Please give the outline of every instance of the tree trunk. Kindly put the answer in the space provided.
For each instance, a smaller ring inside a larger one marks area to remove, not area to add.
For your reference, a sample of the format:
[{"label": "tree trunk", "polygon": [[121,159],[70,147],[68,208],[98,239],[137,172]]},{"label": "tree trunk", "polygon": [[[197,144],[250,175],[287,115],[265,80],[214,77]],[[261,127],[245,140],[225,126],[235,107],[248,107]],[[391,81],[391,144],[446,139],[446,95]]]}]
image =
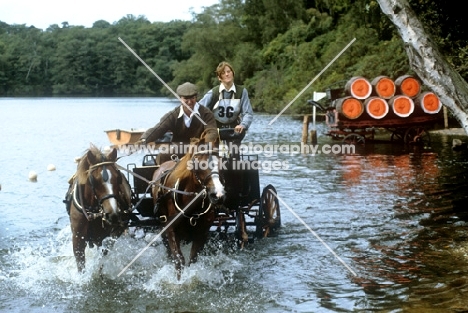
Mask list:
[{"label": "tree trunk", "polygon": [[409,5],[407,0],[377,0],[384,14],[388,16],[399,32],[404,43],[409,59],[410,64],[412,68],[423,82],[427,86],[438,96],[443,104],[452,111],[453,114],[468,135],[468,83],[463,79],[459,73],[454,70],[439,51],[437,46],[434,44],[426,33],[423,26]]}]

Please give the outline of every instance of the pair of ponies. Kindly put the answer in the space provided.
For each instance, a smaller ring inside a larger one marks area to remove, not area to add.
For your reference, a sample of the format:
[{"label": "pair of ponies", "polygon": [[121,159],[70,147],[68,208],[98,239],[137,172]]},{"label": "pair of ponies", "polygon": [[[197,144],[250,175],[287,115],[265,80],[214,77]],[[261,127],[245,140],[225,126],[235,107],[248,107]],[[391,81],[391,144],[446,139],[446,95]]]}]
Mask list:
[{"label": "pair of ponies", "polygon": [[[152,196],[155,201],[160,196],[160,210],[157,214],[166,216],[166,221],[161,224],[163,231],[162,237],[169,255],[174,261],[178,280],[185,262],[180,245],[182,241],[192,241],[189,264],[196,262],[199,253],[207,242],[210,228],[215,218],[214,205],[222,203],[225,193],[219,174],[217,149],[205,150],[196,148],[201,145],[207,144],[204,132],[200,138],[192,139],[190,151],[178,161],[169,161],[162,164],[153,176]],[[85,270],[85,246],[101,246],[104,239],[111,236],[117,237],[123,234],[127,228],[132,212],[132,191],[127,179],[119,170],[116,148],[106,154],[92,144],[79,161],[76,172],[70,183],[70,187],[65,200],[70,219],[72,234],[73,250],[79,272]],[[193,166],[193,164],[203,164],[203,162],[212,166]],[[217,147],[220,142],[213,142],[212,146]]]}]

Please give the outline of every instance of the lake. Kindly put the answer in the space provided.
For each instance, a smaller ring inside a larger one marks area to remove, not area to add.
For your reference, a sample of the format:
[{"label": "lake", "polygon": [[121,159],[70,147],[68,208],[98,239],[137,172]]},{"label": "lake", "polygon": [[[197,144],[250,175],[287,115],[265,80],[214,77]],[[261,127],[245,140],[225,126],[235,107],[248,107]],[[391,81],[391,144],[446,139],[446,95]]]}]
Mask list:
[{"label": "lake", "polygon": [[[231,242],[212,238],[198,262],[185,269],[180,281],[176,280],[174,268],[158,240],[121,276],[116,276],[151,240],[155,234],[138,232],[105,242],[110,252],[104,256],[96,249],[87,249],[87,270],[82,274],[77,273],[71,245],[69,219],[62,201],[76,167],[75,158],[82,155],[91,143],[103,148],[110,145],[104,130],[152,127],[168,111],[179,104],[175,101],[163,98],[0,98],[0,120],[2,127],[0,165],[0,312],[324,312],[440,312],[468,310],[468,217],[466,204],[468,199],[468,151],[453,151],[450,146],[454,136],[433,135],[431,148],[415,147],[386,142],[369,143],[352,153],[305,153],[282,150],[258,157],[263,161],[279,161],[286,166],[272,170],[260,169],[260,186],[274,185],[280,199],[282,226],[277,236],[258,240],[240,250]],[[256,113],[254,123],[243,142],[247,145],[300,146],[302,121],[285,115],[269,125],[275,116]],[[319,121],[317,129],[319,147],[332,146],[338,142],[325,135],[326,126]],[[143,155],[135,154],[120,158],[119,164],[140,163]],[[29,182],[28,177],[30,170],[38,174],[37,183]],[[46,170],[50,163],[56,167],[55,171]]]}]

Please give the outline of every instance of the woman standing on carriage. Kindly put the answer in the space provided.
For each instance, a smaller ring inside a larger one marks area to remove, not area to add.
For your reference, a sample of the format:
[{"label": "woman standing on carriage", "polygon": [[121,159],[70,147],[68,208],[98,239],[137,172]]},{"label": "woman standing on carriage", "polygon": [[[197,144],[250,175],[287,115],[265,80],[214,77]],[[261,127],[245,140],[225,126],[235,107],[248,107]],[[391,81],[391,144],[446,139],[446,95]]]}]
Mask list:
[{"label": "woman standing on carriage", "polygon": [[246,132],[252,123],[253,117],[253,112],[247,89],[234,83],[235,72],[232,66],[227,62],[223,61],[218,66],[216,70],[216,75],[221,84],[208,91],[200,101],[201,104],[213,111],[219,129],[223,129],[227,128],[234,129],[238,143],[244,138]]},{"label": "woman standing on carriage", "polygon": [[[207,92],[200,101],[201,104],[213,111],[219,130],[220,139],[225,141],[227,146],[228,158],[230,166],[225,172],[225,185],[227,196],[224,204],[231,210],[237,210],[242,191],[242,183],[244,179],[240,171],[234,169],[233,164],[240,159],[240,144],[252,122],[253,118],[253,111],[248,94],[247,89],[234,83],[235,72],[232,66],[227,62],[223,61],[216,67],[216,74],[220,84]],[[223,129],[229,131],[224,134]],[[232,134],[228,132],[234,130]]]}]

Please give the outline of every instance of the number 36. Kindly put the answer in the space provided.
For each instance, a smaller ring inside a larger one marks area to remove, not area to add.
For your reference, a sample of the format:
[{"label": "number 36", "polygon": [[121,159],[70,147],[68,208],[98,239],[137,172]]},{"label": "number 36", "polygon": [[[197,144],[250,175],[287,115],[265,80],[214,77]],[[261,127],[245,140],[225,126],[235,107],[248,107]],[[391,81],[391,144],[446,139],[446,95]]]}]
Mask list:
[{"label": "number 36", "polygon": [[224,107],[220,106],[218,112],[218,116],[221,117],[229,117],[227,118],[233,117],[234,113],[234,108],[231,106]]}]

